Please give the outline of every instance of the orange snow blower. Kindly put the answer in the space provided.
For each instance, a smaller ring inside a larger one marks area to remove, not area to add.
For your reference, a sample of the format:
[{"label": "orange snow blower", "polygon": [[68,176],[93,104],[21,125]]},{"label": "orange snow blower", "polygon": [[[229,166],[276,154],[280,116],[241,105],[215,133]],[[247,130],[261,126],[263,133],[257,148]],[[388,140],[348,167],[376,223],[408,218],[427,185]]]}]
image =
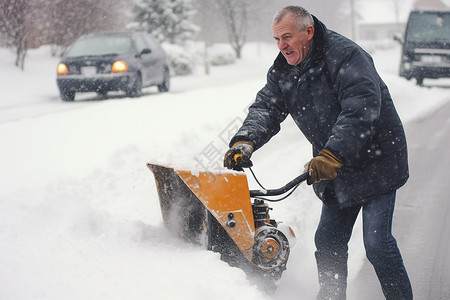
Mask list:
[{"label": "orange snow blower", "polygon": [[172,167],[149,163],[148,166],[155,176],[164,225],[184,239],[190,242],[203,244],[210,250],[220,253],[221,259],[233,266],[239,267],[249,275],[274,281],[279,279],[286,266],[291,248],[295,242],[295,235],[291,228],[270,218],[269,213],[270,207],[264,202],[271,199],[261,198],[284,194],[293,189],[308,177],[307,173],[303,174],[296,178],[280,189],[270,190],[249,190],[246,173],[230,171],[217,172],[180,170]]}]

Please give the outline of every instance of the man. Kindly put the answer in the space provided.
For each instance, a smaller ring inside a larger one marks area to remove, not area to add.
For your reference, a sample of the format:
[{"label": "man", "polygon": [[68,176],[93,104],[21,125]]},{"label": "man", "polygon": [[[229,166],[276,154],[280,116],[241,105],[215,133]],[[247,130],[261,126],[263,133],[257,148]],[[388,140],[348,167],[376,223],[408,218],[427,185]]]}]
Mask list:
[{"label": "man", "polygon": [[[250,159],[252,153],[263,145],[280,130],[280,124],[289,113],[312,146],[314,158],[305,166],[309,173],[308,184],[313,184],[314,191],[323,202],[322,213],[315,237],[317,263],[320,287],[318,299],[346,299],[348,243],[357,216],[362,209],[364,240],[366,253],[376,272],[386,299],[412,299],[411,285],[400,253],[391,231],[396,190],[406,182],[409,176],[408,169],[406,141],[403,127],[386,86],[379,76],[369,55],[355,43],[332,31],[301,7],[291,6],[282,9],[275,15],[272,28],[280,53],[268,73],[266,85],[259,91],[242,126],[230,142],[230,148],[225,155],[224,166],[237,170],[253,165]],[[233,158],[238,154],[243,154],[237,161]]]}]

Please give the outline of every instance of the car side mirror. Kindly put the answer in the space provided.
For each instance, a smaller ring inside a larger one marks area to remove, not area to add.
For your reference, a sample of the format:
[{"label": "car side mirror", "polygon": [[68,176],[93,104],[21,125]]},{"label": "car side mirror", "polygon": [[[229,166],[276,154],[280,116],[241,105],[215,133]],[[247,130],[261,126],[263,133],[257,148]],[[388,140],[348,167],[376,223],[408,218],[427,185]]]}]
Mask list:
[{"label": "car side mirror", "polygon": [[146,48],[144,49],[139,53],[135,55],[137,56],[135,57],[140,57],[145,54],[149,54],[152,53],[151,49],[147,48]]},{"label": "car side mirror", "polygon": [[400,34],[401,33],[395,33],[393,37],[393,39],[401,44],[403,44],[403,40]]}]

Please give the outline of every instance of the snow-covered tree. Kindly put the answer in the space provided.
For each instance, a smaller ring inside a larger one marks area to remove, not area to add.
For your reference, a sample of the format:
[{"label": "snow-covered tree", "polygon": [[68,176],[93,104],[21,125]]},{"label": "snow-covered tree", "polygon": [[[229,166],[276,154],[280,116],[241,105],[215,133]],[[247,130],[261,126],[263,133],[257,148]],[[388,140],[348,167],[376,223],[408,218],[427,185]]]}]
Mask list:
[{"label": "snow-covered tree", "polygon": [[49,29],[51,36],[52,44],[61,45],[63,48],[68,46],[76,39],[80,36],[87,33],[98,31],[119,30],[125,27],[126,20],[124,8],[124,1],[96,0],[80,0],[76,1],[70,0],[46,0],[51,2],[51,6],[48,13],[51,13],[51,20]]},{"label": "snow-covered tree", "polygon": [[172,44],[176,44],[183,45],[187,40],[191,39],[198,29],[190,20],[194,12],[193,6],[190,0],[141,0],[135,7],[135,13],[136,19],[139,28],[153,34],[153,36],[161,42],[168,42]]},{"label": "snow-covered tree", "polygon": [[25,58],[28,48],[28,29],[30,25],[31,4],[31,0],[2,0],[0,3],[0,32],[6,39],[6,45],[16,49],[16,59],[15,64],[22,69],[24,69],[24,64]]},{"label": "snow-covered tree", "polygon": [[17,54],[16,59],[16,65],[23,69],[26,55],[28,49],[37,47],[48,44],[57,45],[63,49],[70,45],[77,38],[83,34],[103,30],[118,30],[124,28],[127,22],[126,9],[127,0],[79,0],[75,1],[71,0],[0,0],[0,37],[5,40],[1,44],[15,49]]},{"label": "snow-covered tree", "polygon": [[228,33],[229,37],[229,41],[236,54],[236,58],[241,58],[241,54],[242,48],[246,42],[249,16],[251,9],[253,1],[249,0],[216,0],[218,4],[224,18]]}]

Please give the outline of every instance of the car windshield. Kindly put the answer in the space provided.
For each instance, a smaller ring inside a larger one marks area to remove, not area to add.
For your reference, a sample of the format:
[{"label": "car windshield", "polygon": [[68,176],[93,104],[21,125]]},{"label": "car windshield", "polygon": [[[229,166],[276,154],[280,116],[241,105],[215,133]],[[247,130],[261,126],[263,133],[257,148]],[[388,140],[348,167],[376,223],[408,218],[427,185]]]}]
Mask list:
[{"label": "car windshield", "polygon": [[70,57],[87,56],[110,55],[115,55],[127,53],[131,47],[131,38],[122,36],[95,36],[97,37],[85,38],[81,39],[75,42],[66,54]]},{"label": "car windshield", "polygon": [[411,15],[408,25],[406,40],[409,41],[416,41],[431,42],[439,40],[443,40],[450,41],[450,13],[427,13],[415,13]]}]

